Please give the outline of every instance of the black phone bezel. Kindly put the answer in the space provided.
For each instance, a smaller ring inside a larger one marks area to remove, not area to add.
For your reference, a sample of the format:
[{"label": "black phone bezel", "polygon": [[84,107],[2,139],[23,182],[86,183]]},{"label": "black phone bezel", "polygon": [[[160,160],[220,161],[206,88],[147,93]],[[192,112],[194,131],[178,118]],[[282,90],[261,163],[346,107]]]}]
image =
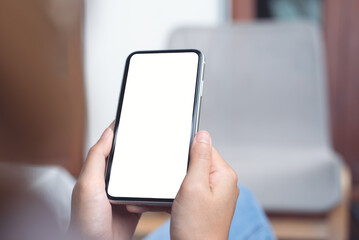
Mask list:
[{"label": "black phone bezel", "polygon": [[129,67],[132,56],[139,54],[152,54],[171,53],[175,53],[192,52],[198,54],[198,59],[197,74],[195,92],[193,109],[192,118],[192,126],[188,152],[187,169],[189,164],[189,153],[191,144],[195,135],[198,130],[199,116],[201,100],[200,92],[201,90],[201,81],[203,81],[204,67],[204,56],[199,50],[195,49],[175,49],[173,50],[158,50],[140,51],[136,51],[132,53],[127,57],[121,87],[115,122],[114,127],[114,133],[112,145],[110,153],[107,159],[107,165],[106,170],[105,183],[106,193],[108,198],[111,202],[123,204],[129,203],[146,204],[151,205],[155,204],[162,205],[171,205],[174,199],[154,198],[123,197],[119,197],[111,196],[108,192],[108,188],[114,152],[115,149],[117,132],[120,120],[123,101],[125,93],[126,86]]}]

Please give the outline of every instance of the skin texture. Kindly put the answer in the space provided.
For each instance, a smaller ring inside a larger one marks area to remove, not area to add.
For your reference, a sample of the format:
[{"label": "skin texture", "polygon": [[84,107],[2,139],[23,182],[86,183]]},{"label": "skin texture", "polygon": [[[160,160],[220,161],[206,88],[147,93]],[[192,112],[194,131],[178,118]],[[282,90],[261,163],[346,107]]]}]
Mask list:
[{"label": "skin texture", "polygon": [[188,173],[184,180],[172,207],[171,236],[172,239],[227,239],[239,192],[237,185],[237,176],[233,169],[229,166],[211,145],[210,135],[206,132],[200,132],[196,137],[191,149],[190,162]]},{"label": "skin texture", "polygon": [[237,175],[233,170],[223,159],[211,144],[211,138],[208,132],[199,131],[194,139],[191,149],[189,170],[171,207],[162,207],[127,205],[111,205],[106,197],[104,176],[105,168],[105,160],[110,151],[113,135],[112,128],[107,128],[97,143],[90,150],[82,172],[74,188],[72,202],[72,216],[70,226],[70,231],[77,234],[84,239],[131,239],[141,214],[147,211],[165,211],[171,214],[171,239],[227,239],[239,192],[237,185]]},{"label": "skin texture", "polygon": [[106,195],[104,176],[106,162],[106,158],[110,152],[113,135],[112,129],[107,128],[104,132],[99,140],[90,150],[82,171],[73,191],[72,202],[72,207],[70,229],[72,233],[78,234],[80,239],[107,239],[131,239],[136,227],[141,214],[137,213],[131,213],[126,210],[126,206],[122,205],[111,205]]}]

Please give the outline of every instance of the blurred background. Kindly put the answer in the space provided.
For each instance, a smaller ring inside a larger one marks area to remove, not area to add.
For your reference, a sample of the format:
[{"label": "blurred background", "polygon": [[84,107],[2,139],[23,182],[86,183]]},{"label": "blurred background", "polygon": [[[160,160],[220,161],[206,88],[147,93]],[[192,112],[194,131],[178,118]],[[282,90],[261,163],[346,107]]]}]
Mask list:
[{"label": "blurred background", "polygon": [[[196,1],[182,0],[125,1],[105,0],[0,0],[0,153],[3,196],[7,194],[7,183],[18,184],[37,193],[49,206],[61,226],[65,229],[69,218],[71,191],[89,147],[95,143],[103,131],[114,119],[126,57],[133,51],[140,50],[178,48],[199,48],[207,57],[204,99],[201,127],[209,130],[219,151],[238,173],[240,183],[246,185],[252,190],[267,213],[279,239],[359,239],[359,69],[357,65],[359,61],[359,0],[200,0]],[[168,215],[154,214],[143,217],[135,237],[142,237],[166,219]]]}]

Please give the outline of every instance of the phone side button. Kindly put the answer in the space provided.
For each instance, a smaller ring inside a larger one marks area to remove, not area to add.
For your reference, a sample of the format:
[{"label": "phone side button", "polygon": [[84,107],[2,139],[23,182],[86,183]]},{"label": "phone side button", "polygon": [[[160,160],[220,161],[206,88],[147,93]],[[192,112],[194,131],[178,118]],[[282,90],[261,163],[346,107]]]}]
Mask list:
[{"label": "phone side button", "polygon": [[205,67],[206,66],[204,61],[203,65],[202,76],[202,81],[204,81]]},{"label": "phone side button", "polygon": [[204,83],[202,79],[200,89],[200,96],[204,95],[203,94],[203,87]]}]

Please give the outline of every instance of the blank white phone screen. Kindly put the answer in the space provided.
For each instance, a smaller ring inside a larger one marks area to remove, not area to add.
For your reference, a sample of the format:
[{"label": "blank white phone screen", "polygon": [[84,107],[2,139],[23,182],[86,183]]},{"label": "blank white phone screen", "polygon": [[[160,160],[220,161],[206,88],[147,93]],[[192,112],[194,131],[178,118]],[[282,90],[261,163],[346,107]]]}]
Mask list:
[{"label": "blank white phone screen", "polygon": [[117,134],[108,188],[108,193],[113,197],[154,198],[167,198],[174,199],[186,174],[192,125],[192,121],[199,56],[193,52],[173,52],[171,53],[154,53],[136,54],[131,57],[129,67],[123,102]]}]

